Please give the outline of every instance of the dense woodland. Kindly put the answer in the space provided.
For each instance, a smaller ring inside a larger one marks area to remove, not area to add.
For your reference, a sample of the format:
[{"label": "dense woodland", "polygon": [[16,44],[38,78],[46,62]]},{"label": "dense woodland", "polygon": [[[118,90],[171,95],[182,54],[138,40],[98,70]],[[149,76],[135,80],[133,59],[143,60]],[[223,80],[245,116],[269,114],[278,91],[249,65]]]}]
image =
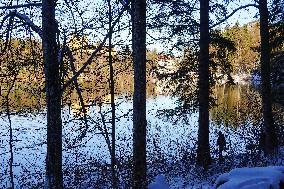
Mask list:
[{"label": "dense woodland", "polygon": [[[88,1],[50,0],[35,1],[25,0],[1,0],[0,5],[0,113],[1,117],[0,148],[0,188],[46,188],[50,189],[73,188],[147,188],[157,175],[165,175],[171,188],[210,188],[218,175],[236,167],[277,165],[283,164],[284,120],[284,2],[280,0],[215,1],[159,0],[110,0]],[[248,14],[253,10],[250,21],[244,24],[235,19],[233,25],[229,22],[236,13]],[[217,133],[223,133],[225,144],[216,141],[221,136]],[[179,185],[179,178],[184,182]],[[161,45],[162,50],[155,47]]]}]

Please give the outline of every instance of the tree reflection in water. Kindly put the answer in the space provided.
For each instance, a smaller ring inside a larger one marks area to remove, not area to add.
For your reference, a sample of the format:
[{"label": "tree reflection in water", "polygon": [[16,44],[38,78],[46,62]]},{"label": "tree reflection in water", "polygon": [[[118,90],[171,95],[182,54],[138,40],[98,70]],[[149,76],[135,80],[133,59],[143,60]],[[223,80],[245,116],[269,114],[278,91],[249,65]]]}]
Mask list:
[{"label": "tree reflection in water", "polygon": [[[259,92],[255,89],[249,85],[224,85],[222,86],[216,86],[213,91],[217,106],[213,107],[211,111],[211,119],[215,124],[219,126],[223,126],[233,128],[237,128],[248,125],[258,127],[262,125],[261,97]],[[273,106],[274,113],[277,124],[282,121],[280,115],[283,115],[283,107],[279,104],[275,103]]]}]

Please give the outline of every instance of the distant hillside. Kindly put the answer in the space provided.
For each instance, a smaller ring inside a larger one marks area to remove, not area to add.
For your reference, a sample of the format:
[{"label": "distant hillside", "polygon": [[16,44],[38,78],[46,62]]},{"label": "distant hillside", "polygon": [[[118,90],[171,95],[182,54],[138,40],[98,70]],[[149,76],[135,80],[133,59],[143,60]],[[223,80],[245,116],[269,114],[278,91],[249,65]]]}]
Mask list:
[{"label": "distant hillside", "polygon": [[255,69],[258,67],[258,63],[260,59],[259,50],[260,43],[260,39],[259,22],[252,22],[242,26],[241,26],[237,23],[232,27],[226,27],[223,33],[224,36],[227,37],[234,42],[236,47],[236,51],[232,57],[230,57],[231,59],[234,74],[245,73],[250,73]]}]

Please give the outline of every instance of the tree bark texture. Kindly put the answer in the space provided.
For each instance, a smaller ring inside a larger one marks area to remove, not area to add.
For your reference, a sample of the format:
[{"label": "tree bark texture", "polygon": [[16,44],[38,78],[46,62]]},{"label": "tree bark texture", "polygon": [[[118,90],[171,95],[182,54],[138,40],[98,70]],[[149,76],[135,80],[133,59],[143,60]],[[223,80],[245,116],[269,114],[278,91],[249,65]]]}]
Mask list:
[{"label": "tree bark texture", "polygon": [[56,0],[42,0],[42,24],[43,34],[42,38],[43,42],[43,54],[45,77],[46,93],[47,115],[47,145],[46,168],[46,181],[45,185],[47,188],[58,189],[63,188],[62,163],[62,131],[61,108],[61,91],[59,71],[58,52],[58,48],[56,40],[56,36],[58,31],[58,27],[57,23],[55,19],[55,14]]},{"label": "tree bark texture", "polygon": [[133,53],[134,75],[134,85],[133,108],[133,188],[138,189],[142,189],[147,188],[146,175],[146,127],[147,124],[146,119],[146,0],[133,0],[131,10],[132,8],[132,43]]},{"label": "tree bark texture", "polygon": [[268,21],[269,17],[267,5],[267,0],[260,0],[259,2],[260,24],[261,46],[261,78],[262,82],[261,86],[262,92],[262,108],[264,121],[265,143],[265,147],[264,149],[266,153],[270,154],[276,151],[278,141],[277,138],[274,124],[273,119],[272,109],[271,94],[271,81],[270,77],[271,73],[270,68],[270,54],[269,31],[269,26]]},{"label": "tree bark texture", "polygon": [[197,164],[207,168],[211,161],[209,141],[209,42],[210,38],[209,33],[209,0],[200,0],[200,43],[199,41],[200,46],[199,67],[199,78],[198,82],[199,94],[199,123],[198,136],[197,159]]}]

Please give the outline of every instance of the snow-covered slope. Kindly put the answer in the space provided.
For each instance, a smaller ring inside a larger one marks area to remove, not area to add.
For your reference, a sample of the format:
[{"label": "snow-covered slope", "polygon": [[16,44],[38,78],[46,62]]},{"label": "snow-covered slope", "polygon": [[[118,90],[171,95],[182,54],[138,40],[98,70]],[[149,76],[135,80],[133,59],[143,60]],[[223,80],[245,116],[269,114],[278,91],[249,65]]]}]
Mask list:
[{"label": "snow-covered slope", "polygon": [[238,168],[234,169],[228,173],[223,174],[219,176],[214,187],[216,189],[280,189],[280,182],[284,183],[284,167],[282,166],[270,166],[269,167],[265,167],[243,168]]}]

